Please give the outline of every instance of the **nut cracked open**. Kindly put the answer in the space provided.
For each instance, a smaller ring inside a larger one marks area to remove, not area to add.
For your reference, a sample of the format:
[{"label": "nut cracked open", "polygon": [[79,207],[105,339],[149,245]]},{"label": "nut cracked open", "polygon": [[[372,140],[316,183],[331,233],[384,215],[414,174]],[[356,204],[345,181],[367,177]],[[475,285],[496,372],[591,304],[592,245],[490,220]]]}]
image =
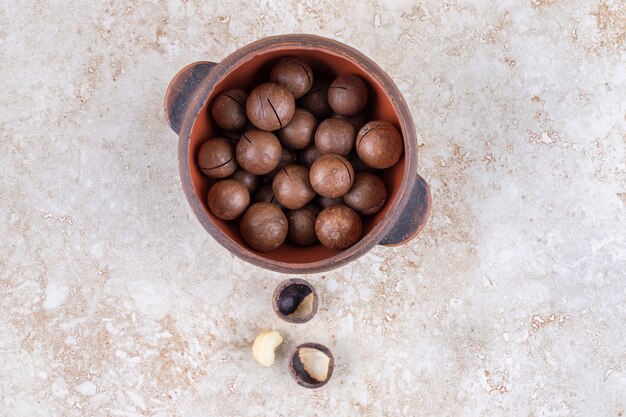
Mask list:
[{"label": "nut cracked open", "polygon": [[308,388],[318,388],[326,384],[330,379],[332,375],[334,366],[334,359],[330,350],[326,347],[317,343],[305,343],[298,346],[293,353],[289,365],[290,373],[299,385]]},{"label": "nut cracked open", "polygon": [[299,324],[307,322],[313,318],[317,311],[319,299],[314,287],[306,281],[298,278],[294,278],[283,281],[275,290],[272,297],[272,303],[273,309],[278,317],[287,322]]}]

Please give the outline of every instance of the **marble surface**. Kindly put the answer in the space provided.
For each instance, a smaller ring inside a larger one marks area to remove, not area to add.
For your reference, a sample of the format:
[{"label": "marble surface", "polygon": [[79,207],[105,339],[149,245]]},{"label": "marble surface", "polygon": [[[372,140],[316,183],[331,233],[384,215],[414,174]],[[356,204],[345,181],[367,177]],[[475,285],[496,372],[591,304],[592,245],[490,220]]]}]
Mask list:
[{"label": "marble surface", "polygon": [[[2,0],[0,10],[0,416],[359,416],[624,416],[626,412],[626,7],[623,0],[393,1],[310,0],[110,2],[24,1]],[[219,60],[237,48],[263,36],[290,32],[318,33],[346,43],[371,56],[396,81],[410,105],[420,138],[420,172],[433,187],[433,213],[423,233],[406,247],[376,249],[358,261],[329,273],[307,276],[321,294],[320,312],[312,322],[299,326],[279,322],[271,312],[270,293],[285,276],[252,267],[235,259],[203,231],[187,204],[179,183],[176,138],[165,123],[162,110],[164,90],[176,71],[195,60]],[[319,341],[334,350],[337,366],[331,383],[313,392],[296,386],[286,370],[287,352],[303,341]],[[256,332],[275,327],[286,337],[273,368],[256,365],[249,350]]]}]

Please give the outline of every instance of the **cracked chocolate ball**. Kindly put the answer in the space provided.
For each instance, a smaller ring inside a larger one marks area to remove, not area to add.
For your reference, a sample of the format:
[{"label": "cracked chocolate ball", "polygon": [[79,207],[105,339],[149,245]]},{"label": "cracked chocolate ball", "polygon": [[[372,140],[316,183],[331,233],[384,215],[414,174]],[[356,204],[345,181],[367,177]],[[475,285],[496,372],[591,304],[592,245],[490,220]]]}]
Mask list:
[{"label": "cracked chocolate ball", "polygon": [[311,88],[313,81],[313,73],[309,65],[301,59],[296,57],[285,57],[272,68],[270,75],[270,81],[280,84],[287,88],[296,99],[302,97]]},{"label": "cracked chocolate ball", "polygon": [[368,92],[366,84],[360,77],[353,75],[342,75],[335,79],[331,84],[328,90],[328,95],[327,99],[330,106],[334,112],[344,116],[353,116],[364,110],[367,103],[368,97]]},{"label": "cracked chocolate ball", "polygon": [[303,149],[310,145],[313,141],[317,125],[317,121],[314,115],[305,109],[300,108],[296,108],[294,115],[288,124],[277,132],[277,135],[284,147],[296,150]]},{"label": "cracked chocolate ball", "polygon": [[272,183],[273,194],[280,205],[289,209],[294,210],[301,208],[309,202],[315,197],[315,192],[311,186],[309,178],[309,170],[303,166],[297,165],[290,165],[281,169],[275,176]]},{"label": "cracked chocolate ball", "polygon": [[288,230],[288,223],[284,214],[280,208],[274,204],[261,202],[251,205],[243,216],[240,222],[240,232],[244,240],[254,249],[260,252],[267,252],[276,249],[285,241]]},{"label": "cracked chocolate ball", "polygon": [[320,151],[316,148],[315,144],[300,151],[299,156],[299,160],[301,164],[308,168],[310,168],[317,159],[322,155]]},{"label": "cracked chocolate ball", "polygon": [[300,98],[299,105],[310,112],[317,117],[321,118],[329,115],[332,111],[329,105],[327,97],[330,83],[327,79],[319,78],[315,78],[313,84],[308,92]]},{"label": "cracked chocolate ball", "polygon": [[246,209],[250,202],[249,192],[245,185],[234,179],[226,179],[215,183],[209,190],[207,197],[207,201],[210,211],[217,217],[224,220],[232,220],[240,216]]},{"label": "cracked chocolate ball", "polygon": [[287,216],[289,229],[288,230],[288,237],[291,242],[301,246],[306,246],[314,244],[318,241],[315,231],[315,221],[320,211],[317,207],[310,205],[306,205],[299,209],[288,212]]},{"label": "cracked chocolate ball", "polygon": [[238,169],[232,174],[231,178],[236,180],[240,182],[245,185],[249,192],[252,193],[258,189],[260,182],[260,178],[256,175],[242,169]]},{"label": "cracked chocolate ball", "polygon": [[348,161],[341,156],[332,154],[326,154],[318,158],[313,164],[310,171],[310,183],[314,190],[319,194],[326,197],[335,198],[341,197],[349,190],[352,185],[354,177],[354,172],[352,167]]},{"label": "cracked chocolate ball", "polygon": [[285,167],[289,165],[295,164],[297,160],[296,154],[292,150],[285,148],[281,148],[281,155],[279,163],[276,168],[266,175],[266,178],[273,179],[278,171]]},{"label": "cracked chocolate ball", "polygon": [[329,118],[320,123],[315,134],[315,144],[317,148],[323,154],[335,154],[344,156],[349,154],[353,149],[356,137],[356,132],[352,124],[348,121],[336,118]]},{"label": "cracked chocolate ball", "polygon": [[402,155],[404,148],[402,137],[399,131],[390,123],[378,120],[369,122],[359,131],[356,141],[356,148],[358,156],[364,163],[373,168],[380,169],[385,169],[394,165],[398,162]]},{"label": "cracked chocolate ball", "polygon": [[387,198],[387,190],[381,178],[374,174],[367,172],[361,172],[355,174],[354,182],[351,188],[343,197],[345,204],[363,215],[368,215],[375,214],[383,208]]},{"label": "cracked chocolate ball", "polygon": [[246,103],[248,96],[246,92],[240,89],[233,89],[220,94],[215,100],[212,106],[212,112],[213,120],[222,128],[226,130],[238,130],[243,128],[248,120],[246,116]]},{"label": "cracked chocolate ball", "polygon": [[293,97],[289,90],[280,84],[272,83],[264,83],[253,89],[248,98],[246,104],[246,110],[247,116],[253,125],[259,129],[266,131],[274,131],[282,128],[288,124],[293,116],[295,111],[295,102]]},{"label": "cracked chocolate ball", "polygon": [[368,121],[367,117],[362,113],[352,116],[344,116],[336,113],[332,115],[332,118],[346,120],[352,124],[357,133]]},{"label": "cracked chocolate ball", "polygon": [[280,143],[276,136],[270,132],[256,130],[250,130],[244,133],[238,143],[236,149],[236,159],[240,166],[247,171],[256,175],[263,175],[269,173],[278,166],[281,156],[281,148]]},{"label": "cracked chocolate ball", "polygon": [[235,156],[234,148],[231,142],[225,138],[218,137],[210,139],[203,144],[199,149],[197,158],[198,166],[204,174],[212,178],[224,178],[230,176],[237,168],[237,163]]},{"label": "cracked chocolate ball", "polygon": [[353,245],[360,239],[362,231],[361,221],[359,215],[352,209],[344,205],[337,205],[325,209],[321,211],[316,220],[315,228],[316,234],[320,242],[329,249],[345,249]]}]

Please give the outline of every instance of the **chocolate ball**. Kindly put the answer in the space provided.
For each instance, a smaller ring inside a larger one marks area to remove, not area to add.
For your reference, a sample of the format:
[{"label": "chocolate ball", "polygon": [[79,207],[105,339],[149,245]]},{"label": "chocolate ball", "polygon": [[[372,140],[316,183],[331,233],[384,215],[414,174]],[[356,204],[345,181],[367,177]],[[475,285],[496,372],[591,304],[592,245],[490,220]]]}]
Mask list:
[{"label": "chocolate ball", "polygon": [[270,81],[280,84],[287,88],[296,99],[302,97],[311,88],[313,81],[313,73],[310,66],[300,58],[294,57],[285,57],[272,68],[270,75]]},{"label": "chocolate ball", "polygon": [[317,195],[317,196],[314,201],[319,207],[323,209],[324,208],[330,207],[341,204],[345,204],[344,203],[342,198],[331,198],[320,195]]},{"label": "chocolate ball", "polygon": [[277,130],[287,125],[293,116],[295,111],[295,101],[288,89],[279,84],[273,83],[264,83],[253,89],[248,98],[246,105],[246,110],[247,116],[254,126],[265,131],[272,131]]},{"label": "chocolate ball", "polygon": [[335,198],[343,196],[349,190],[352,185],[354,177],[354,172],[352,167],[348,161],[341,156],[332,154],[326,154],[318,158],[311,167],[310,174],[310,182],[314,190],[319,194],[326,197]]},{"label": "chocolate ball", "polygon": [[374,214],[381,210],[386,202],[387,196],[386,188],[381,178],[374,174],[367,172],[360,172],[355,175],[354,182],[351,188],[343,197],[343,199],[347,205],[358,212],[363,215],[369,215]]},{"label": "chocolate ball", "polygon": [[301,208],[309,202],[315,197],[315,192],[311,186],[309,176],[309,170],[303,166],[297,165],[289,165],[280,170],[273,179],[272,187],[274,195],[279,204],[287,208],[294,210]]},{"label": "chocolate ball", "polygon": [[367,117],[362,113],[352,116],[344,116],[336,113],[332,115],[332,118],[340,119],[349,121],[353,126],[355,128],[355,132],[358,132],[368,121]]},{"label": "chocolate ball", "polygon": [[362,225],[359,215],[352,209],[344,205],[337,205],[325,209],[321,211],[316,220],[315,228],[316,234],[320,242],[325,246],[331,249],[345,249],[353,245],[360,239],[362,231]]},{"label": "chocolate ball", "polygon": [[295,164],[297,160],[296,154],[292,150],[285,148],[281,148],[281,155],[279,163],[277,167],[265,176],[270,179],[273,179],[277,172],[286,166]]},{"label": "chocolate ball", "polygon": [[327,79],[319,78],[315,78],[314,82],[310,89],[299,101],[299,105],[310,112],[314,115],[319,118],[329,115],[331,112],[327,97],[330,83]]},{"label": "chocolate ball", "polygon": [[404,147],[402,137],[399,131],[391,124],[378,120],[367,123],[358,133],[356,143],[356,148],[359,158],[369,166],[378,169],[386,169],[396,164],[402,155]]},{"label": "chocolate ball", "polygon": [[315,142],[316,146],[322,154],[336,154],[344,156],[349,154],[353,149],[356,137],[356,132],[352,124],[348,121],[336,118],[330,118],[321,122],[315,133]]},{"label": "chocolate ball", "polygon": [[363,110],[367,104],[368,94],[366,83],[360,77],[353,75],[342,75],[335,79],[331,84],[328,90],[328,95],[327,99],[330,106],[334,112],[344,116],[354,116]]},{"label": "chocolate ball", "polygon": [[248,120],[246,116],[246,103],[248,96],[245,91],[238,89],[233,89],[220,94],[215,100],[212,107],[212,112],[213,120],[222,128],[228,130],[237,130],[242,129]]},{"label": "chocolate ball", "polygon": [[314,115],[305,109],[300,108],[296,108],[294,115],[288,124],[277,132],[277,135],[284,147],[297,150],[307,148],[313,141],[317,125],[317,121]]},{"label": "chocolate ball", "polygon": [[281,148],[280,143],[274,134],[264,131],[263,130],[250,130],[244,133],[238,143],[236,149],[236,160],[245,170],[256,175],[263,175],[268,173],[278,166],[281,156]]},{"label": "chocolate ball", "polygon": [[218,137],[207,140],[199,149],[197,158],[198,166],[204,174],[212,178],[224,178],[230,176],[237,168],[237,162],[235,158],[235,154],[233,144],[226,138]]},{"label": "chocolate ball", "polygon": [[258,189],[260,182],[260,178],[256,175],[246,171],[242,169],[238,169],[232,174],[231,178],[236,180],[245,185],[249,192],[252,193]]},{"label": "chocolate ball", "polygon": [[280,207],[274,196],[273,191],[271,184],[265,184],[260,187],[253,195],[252,200],[253,203],[263,202],[270,203],[274,204]]},{"label": "chocolate ball", "polygon": [[317,159],[322,155],[320,151],[313,145],[306,148],[299,153],[299,160],[301,164],[308,168],[310,168]]},{"label": "chocolate ball", "polygon": [[285,241],[288,230],[288,223],[285,216],[279,207],[273,204],[260,202],[250,206],[243,216],[240,222],[240,232],[244,240],[254,249],[260,252],[267,252],[276,249]]},{"label": "chocolate ball", "polygon": [[287,213],[288,225],[288,236],[289,240],[298,245],[303,246],[307,246],[313,244],[318,241],[315,231],[315,221],[320,211],[318,208],[311,205],[307,205],[299,209],[291,211]]},{"label": "chocolate ball", "polygon": [[226,179],[215,183],[209,190],[207,197],[207,201],[210,211],[217,217],[224,220],[232,220],[240,216],[246,209],[250,202],[249,192],[245,185],[234,179]]}]

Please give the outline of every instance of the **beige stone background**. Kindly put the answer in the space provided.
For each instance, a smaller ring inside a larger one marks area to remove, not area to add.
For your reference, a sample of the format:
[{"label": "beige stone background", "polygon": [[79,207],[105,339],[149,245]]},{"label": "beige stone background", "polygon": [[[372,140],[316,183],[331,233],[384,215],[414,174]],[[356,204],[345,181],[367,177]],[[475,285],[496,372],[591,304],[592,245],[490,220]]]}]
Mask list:
[{"label": "beige stone background", "polygon": [[[626,411],[626,7],[624,0],[392,1],[303,0],[217,1],[0,1],[0,416],[361,416],[624,416]],[[284,275],[264,271],[235,259],[203,231],[187,204],[178,178],[176,138],[163,120],[162,101],[168,82],[180,67],[197,60],[218,60],[242,46],[263,36],[293,32],[315,33],[342,41],[366,53],[391,75],[407,98],[420,136],[420,172],[433,187],[432,217],[422,234],[410,244],[395,249],[377,248],[358,261],[330,273],[308,276],[321,293],[321,310],[311,323],[299,326],[280,323],[270,309],[269,296]],[[338,362],[332,381],[319,391],[297,387],[286,370],[286,353],[304,340],[326,343]],[[255,363],[249,349],[257,331],[277,328],[286,337],[275,366],[266,370]]]}]

